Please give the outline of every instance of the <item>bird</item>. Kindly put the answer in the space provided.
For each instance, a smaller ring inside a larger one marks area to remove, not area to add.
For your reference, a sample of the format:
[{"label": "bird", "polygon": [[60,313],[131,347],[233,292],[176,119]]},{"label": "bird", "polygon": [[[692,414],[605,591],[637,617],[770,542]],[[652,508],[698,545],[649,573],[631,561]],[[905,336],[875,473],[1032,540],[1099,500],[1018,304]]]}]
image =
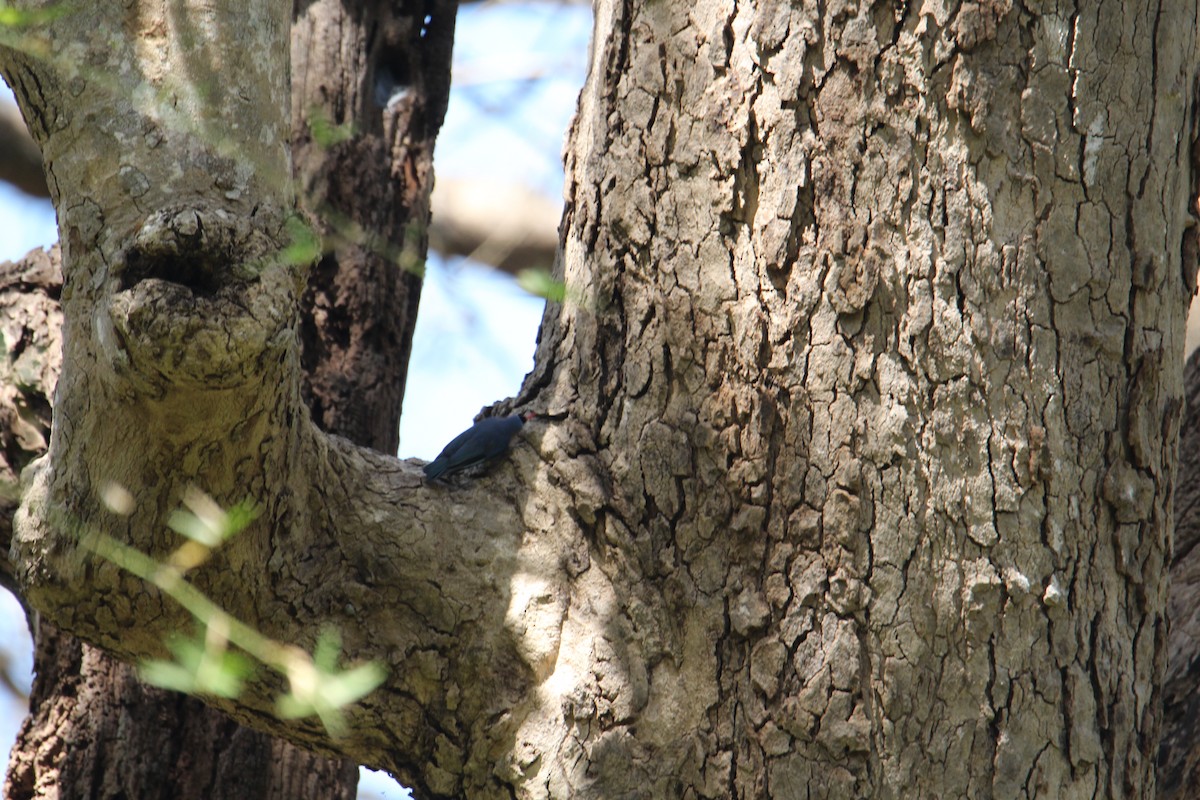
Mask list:
[{"label": "bird", "polygon": [[523,426],[526,421],[537,416],[533,411],[502,417],[491,417],[481,420],[449,442],[435,459],[422,468],[428,480],[434,480],[467,470],[473,467],[487,465],[506,453],[512,438]]}]

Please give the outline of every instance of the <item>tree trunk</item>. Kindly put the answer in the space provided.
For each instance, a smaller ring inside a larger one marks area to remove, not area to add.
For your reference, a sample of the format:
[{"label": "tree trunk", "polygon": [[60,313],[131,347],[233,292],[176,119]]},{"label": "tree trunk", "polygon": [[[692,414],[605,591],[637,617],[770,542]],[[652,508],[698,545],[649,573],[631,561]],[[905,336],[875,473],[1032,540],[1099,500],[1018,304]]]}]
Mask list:
[{"label": "tree trunk", "polygon": [[[400,409],[419,289],[419,267],[424,257],[433,145],[445,109],[454,14],[452,5],[439,9],[438,26],[426,26],[424,10],[403,12],[383,2],[348,12],[337,2],[306,3],[293,30],[293,50],[304,55],[293,93],[293,131],[304,157],[302,196],[314,214],[354,226],[359,242],[340,235],[310,279],[303,316],[306,346],[305,390],[325,429],[384,452],[395,453]],[[15,799],[47,796],[169,798],[353,798],[358,777],[358,764],[350,759],[329,759],[237,724],[197,700],[142,685],[131,668],[41,621],[35,626],[37,675],[31,713],[12,753],[6,796]],[[347,150],[313,146],[309,115],[314,109],[327,120],[367,131],[353,140],[375,169],[346,170]],[[382,65],[403,67],[410,84],[403,98],[382,108],[373,95],[359,92],[359,82]],[[38,410],[49,410],[48,397],[59,367],[54,356],[37,387],[27,386]],[[34,267],[20,274],[49,278],[36,286],[57,296],[60,287],[44,257],[35,256]],[[43,430],[23,452],[35,455],[45,448]],[[387,243],[393,231],[409,229],[410,235],[398,246]],[[58,348],[57,322],[47,333]],[[7,543],[12,512],[2,521]],[[409,268],[399,268],[396,253]]]},{"label": "tree trunk", "polygon": [[1171,589],[1168,609],[1171,624],[1166,676],[1164,682],[1164,727],[1159,760],[1159,797],[1165,800],[1186,800],[1194,795],[1200,783],[1200,649],[1200,603],[1196,600],[1200,589],[1200,529],[1200,352],[1190,357],[1185,372],[1186,416],[1179,447],[1178,479],[1175,500],[1176,531],[1171,569]]},{"label": "tree trunk", "polygon": [[877,4],[817,10],[607,5],[571,151],[565,265],[567,285],[595,286],[595,315],[568,307],[544,333],[539,361],[551,389],[570,397],[580,465],[603,500],[575,499],[598,565],[613,583],[608,642],[596,632],[600,690],[568,706],[575,730],[557,759],[579,795],[670,795],[689,785],[703,797],[1153,796],[1173,457],[1180,412],[1181,327],[1196,264],[1180,262],[1191,181],[1182,169],[1194,131],[1196,10],[1098,2],[1071,19],[997,2],[955,7]]},{"label": "tree trunk", "polygon": [[[759,7],[702,1],[598,5],[592,67],[571,136],[561,262],[569,302],[549,308],[521,401],[548,416],[491,476],[453,486],[424,484],[417,469],[317,431],[300,405],[296,274],[278,258],[289,195],[269,147],[217,148],[186,136],[120,157],[158,171],[130,213],[116,163],[72,164],[87,152],[113,153],[105,126],[71,127],[81,117],[119,127],[146,119],[140,108],[57,93],[70,82],[60,66],[15,59],[21,102],[57,123],[36,130],[57,189],[64,249],[66,354],[49,457],[30,473],[13,541],[14,569],[30,602],[64,628],[127,658],[160,652],[162,636],[189,623],[172,605],[104,562],[71,560],[76,528],[101,529],[154,553],[171,548],[162,518],[192,482],[229,504],[251,492],[263,515],[193,579],[234,613],[284,640],[310,645],[323,624],[339,628],[349,658],[376,658],[393,670],[387,687],[347,710],[348,734],[334,741],[313,721],[282,721],[270,714],[279,683],[263,677],[222,707],[240,721],[398,773],[424,797],[1152,797],[1166,644],[1165,609],[1184,311],[1195,280],[1188,151],[1196,137],[1197,9],[1099,1],[1070,15],[1006,2]],[[270,118],[260,73],[239,71],[239,91],[201,97],[201,118],[218,129],[247,95]],[[94,498],[104,480],[127,486],[139,502],[130,516],[113,519]],[[197,146],[223,169],[188,176],[187,159]],[[278,54],[269,38],[255,56],[268,66]],[[56,20],[56,38],[90,41]]]},{"label": "tree trunk", "polygon": [[[428,242],[429,197],[433,187],[433,147],[446,110],[457,2],[444,0],[408,7],[387,1],[357,5],[325,0],[298,4],[292,36],[292,149],[301,200],[324,237],[326,251],[309,277],[302,303],[301,333],[306,399],[320,427],[393,456],[398,448],[399,422]],[[340,143],[323,142],[315,132],[321,125],[346,127],[355,134]]]},{"label": "tree trunk", "polygon": [[37,626],[35,660],[38,669],[31,700],[31,711],[13,749],[4,796],[12,799],[45,797],[207,800],[253,798],[354,798],[359,768],[352,760],[324,758],[263,733],[245,728],[194,698],[140,684],[133,669],[43,622]]}]

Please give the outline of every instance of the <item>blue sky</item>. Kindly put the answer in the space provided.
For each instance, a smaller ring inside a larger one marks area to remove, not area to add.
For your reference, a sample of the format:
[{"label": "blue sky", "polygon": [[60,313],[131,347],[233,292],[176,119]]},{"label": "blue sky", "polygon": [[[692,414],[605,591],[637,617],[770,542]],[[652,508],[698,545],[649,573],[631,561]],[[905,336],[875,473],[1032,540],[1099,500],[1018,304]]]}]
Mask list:
[{"label": "blue sky", "polygon": [[[561,152],[564,134],[585,74],[592,15],[589,5],[532,4],[473,4],[460,9],[457,26],[454,81],[445,123],[437,148],[435,164],[438,176],[522,182],[556,200],[562,196]],[[431,258],[420,306],[400,433],[400,456],[431,459],[449,439],[468,426],[480,408],[515,393],[530,366],[543,302],[522,292],[511,279],[456,258],[448,263]],[[53,209],[48,201],[32,199],[0,183],[0,260],[18,258],[33,247],[51,245],[57,238]],[[28,680],[31,658],[19,607],[11,596],[0,590],[0,644],[15,661],[10,674]],[[0,695],[0,752],[6,757],[24,709],[6,694]],[[408,795],[385,776],[365,773],[359,797],[400,798]],[[0,83],[0,103],[12,100],[7,88]]]}]

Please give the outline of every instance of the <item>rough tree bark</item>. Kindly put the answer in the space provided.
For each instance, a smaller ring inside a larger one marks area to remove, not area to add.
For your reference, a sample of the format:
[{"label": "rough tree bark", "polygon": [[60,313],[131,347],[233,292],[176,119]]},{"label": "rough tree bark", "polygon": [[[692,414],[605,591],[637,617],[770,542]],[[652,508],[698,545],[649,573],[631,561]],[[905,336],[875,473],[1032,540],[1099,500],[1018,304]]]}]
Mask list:
[{"label": "rough tree bark", "polygon": [[[297,8],[291,48],[305,57],[294,75],[292,128],[302,166],[301,198],[317,219],[332,218],[354,227],[357,240],[329,236],[321,270],[311,276],[304,306],[305,390],[325,429],[384,452],[394,452],[419,285],[415,270],[396,270],[394,250],[415,266],[423,260],[434,140],[445,109],[454,14],[451,4],[406,10],[389,3],[365,4],[352,10],[332,2],[308,2]],[[41,621],[35,621],[37,674],[31,714],[11,755],[7,797],[333,798],[354,796],[359,768],[352,759],[331,760],[240,726],[196,700],[142,686],[131,669]],[[39,331],[36,324],[58,310],[58,250],[48,256],[35,254],[12,274],[7,290],[27,290],[9,306],[10,369],[16,379],[5,391],[7,445],[0,470],[9,482],[28,459],[45,449],[50,393],[59,369],[57,325]],[[314,110],[328,126],[347,125],[361,132],[353,142],[366,158],[346,169],[348,147],[314,147],[308,116]],[[381,63],[402,70],[408,81],[404,94],[388,104],[357,84]],[[160,42],[187,37],[187,15],[169,22]],[[384,244],[396,229],[411,233],[402,244],[386,250]],[[0,522],[6,552],[12,513],[7,510]],[[145,17],[161,23],[165,18],[148,8]]]},{"label": "rough tree bark", "polygon": [[1185,374],[1186,406],[1187,411],[1179,448],[1178,487],[1175,498],[1176,531],[1171,569],[1171,585],[1168,610],[1171,623],[1166,677],[1164,681],[1164,726],[1159,761],[1159,797],[1165,800],[1188,800],[1200,785],[1200,636],[1200,531],[1200,352],[1190,356]]},{"label": "rough tree bark", "polygon": [[[220,798],[353,798],[358,769],[354,761],[325,759],[259,732],[243,728],[197,700],[140,684],[133,669],[32,615],[30,622],[36,644],[31,710],[10,753],[3,795],[11,800],[47,797],[98,798],[124,797],[216,800]],[[50,429],[50,397],[61,366],[61,331],[59,253],[56,247],[48,252],[36,250],[16,264],[0,264],[0,305],[6,356],[0,365],[0,482],[6,488],[14,485],[21,469],[45,451]],[[0,497],[0,539],[5,557],[0,558],[0,582],[11,588],[13,570],[7,556],[16,498]]]},{"label": "rough tree bark", "polygon": [[[130,107],[73,94],[61,66],[5,55],[23,104],[53,122],[36,130],[61,197],[66,352],[49,455],[29,474],[12,551],[25,596],[57,624],[126,658],[160,653],[162,635],[187,623],[173,607],[103,562],[71,560],[76,526],[100,528],[158,554],[172,546],[161,519],[191,482],[229,503],[251,493],[265,513],[196,580],[236,614],[287,640],[310,644],[322,623],[338,626],[351,656],[379,658],[393,669],[388,685],[349,711],[351,733],[335,742],[313,723],[276,720],[268,680],[222,706],[238,720],[396,772],[424,797],[1152,797],[1159,728],[1174,454],[1181,413],[1182,317],[1196,277],[1188,152],[1197,135],[1197,10],[1184,4],[1096,2],[1069,11],[1011,2],[770,6],[701,2],[599,3],[592,67],[571,135],[561,266],[572,302],[547,310],[536,363],[518,401],[553,416],[493,475],[457,489],[423,484],[417,469],[319,432],[300,404],[295,313],[301,282],[275,257],[291,196],[264,176],[286,174],[272,148],[210,152],[187,137],[121,153],[123,163],[153,170],[200,152],[218,191],[201,191],[186,170],[150,181],[132,214],[117,163],[89,175],[77,161],[107,133],[70,127],[78,116],[119,125]],[[105,479],[130,487],[139,504],[128,518],[105,513],[95,495]],[[240,94],[200,98],[199,116],[217,129]],[[59,45],[90,40],[55,21]],[[255,72],[237,72],[252,96]]]}]

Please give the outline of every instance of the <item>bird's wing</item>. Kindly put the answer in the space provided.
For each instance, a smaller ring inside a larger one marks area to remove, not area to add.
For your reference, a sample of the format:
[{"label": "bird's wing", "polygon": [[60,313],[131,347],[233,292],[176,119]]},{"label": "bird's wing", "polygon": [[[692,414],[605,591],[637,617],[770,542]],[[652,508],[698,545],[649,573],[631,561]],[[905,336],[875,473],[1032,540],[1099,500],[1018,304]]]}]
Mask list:
[{"label": "bird's wing", "polygon": [[456,471],[470,467],[498,456],[505,452],[512,437],[522,426],[523,420],[516,417],[493,417],[482,420],[453,439],[442,451],[434,461],[430,463],[423,469],[428,478],[436,478],[450,471]]},{"label": "bird's wing", "polygon": [[475,426],[472,426],[458,435],[446,445],[432,463],[444,460],[448,460],[454,456],[471,437],[475,431]]}]

